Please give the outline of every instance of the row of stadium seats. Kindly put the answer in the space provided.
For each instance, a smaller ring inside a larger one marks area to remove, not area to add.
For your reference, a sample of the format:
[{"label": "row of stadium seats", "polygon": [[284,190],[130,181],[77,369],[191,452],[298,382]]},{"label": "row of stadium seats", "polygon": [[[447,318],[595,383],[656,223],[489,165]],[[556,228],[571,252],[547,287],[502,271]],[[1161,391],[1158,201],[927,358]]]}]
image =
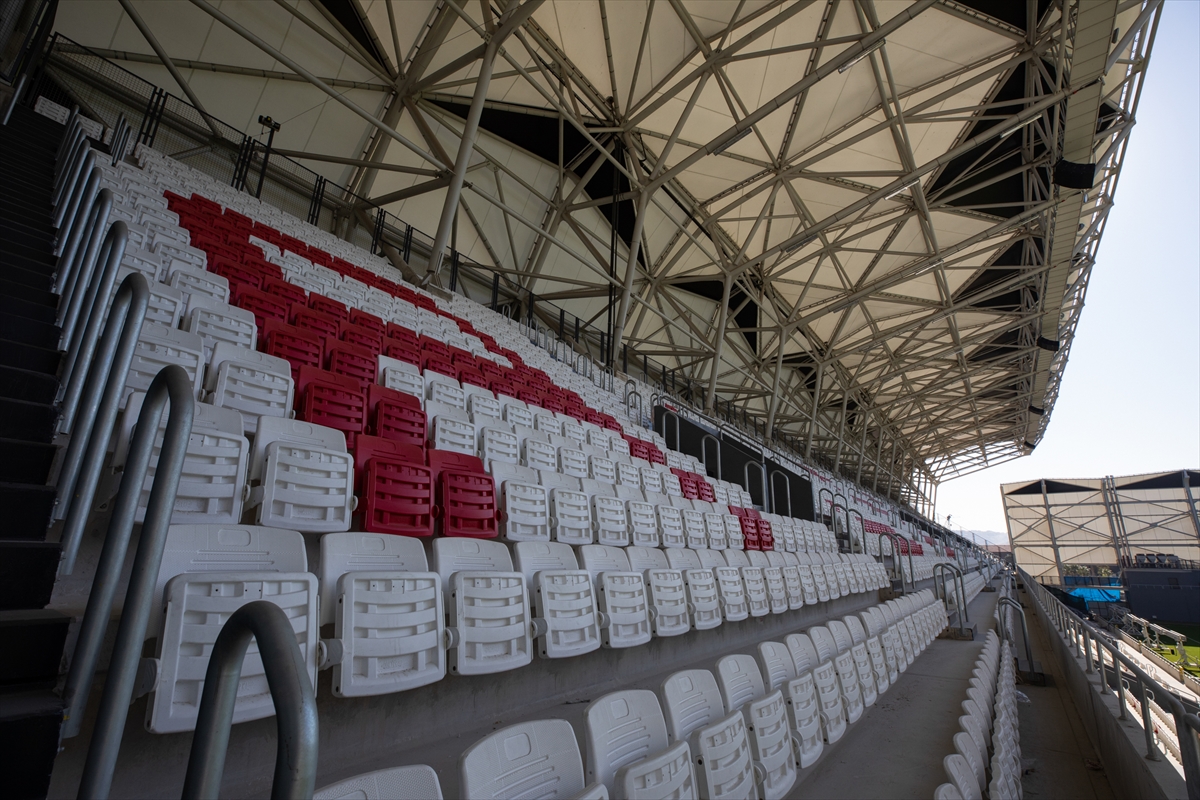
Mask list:
[{"label": "row of stadium seats", "polygon": [[[147,709],[147,726],[162,733],[193,728],[209,651],[201,643],[211,641],[231,613],[252,600],[267,599],[283,608],[293,620],[298,643],[315,682],[316,667],[333,668],[333,693],[340,697],[375,695],[413,689],[452,675],[500,673],[529,664],[535,650],[543,658],[574,657],[604,647],[623,648],[756,617],[786,613],[844,596],[877,590],[888,583],[881,565],[866,556],[678,548],[666,549],[527,541],[512,544],[462,537],[416,538],[359,532],[327,533],[319,538],[319,563],[311,570],[302,533],[267,527],[220,525],[172,525],[156,582],[155,615],[147,629],[157,635],[156,657],[147,667],[155,688]],[[245,666],[234,721],[254,719],[274,713],[260,666]],[[319,626],[333,624],[334,637],[320,641]]]},{"label": "row of stadium seats", "polygon": [[[813,766],[825,748],[835,745],[925,648],[946,624],[942,608],[926,591],[786,636],[784,642],[762,641],[755,654],[732,654],[718,659],[714,670],[694,669],[670,674],[658,691],[622,689],[591,701],[584,713],[585,762],[572,724],[562,719],[549,719],[516,724],[495,732],[466,749],[459,760],[459,792],[465,798],[548,796],[571,798],[643,797],[704,798],[785,797],[795,784],[800,770]],[[383,770],[355,777],[317,791],[316,798],[441,798],[441,782],[433,768],[417,765]]]},{"label": "row of stadium seats", "polygon": [[943,759],[948,782],[936,788],[935,800],[980,800],[986,790],[989,800],[1019,800],[1023,795],[1021,780],[1022,771],[1016,706],[1015,667],[1011,642],[999,638],[993,630],[988,630],[986,643],[975,664],[959,722],[961,730],[952,737],[956,752]]}]

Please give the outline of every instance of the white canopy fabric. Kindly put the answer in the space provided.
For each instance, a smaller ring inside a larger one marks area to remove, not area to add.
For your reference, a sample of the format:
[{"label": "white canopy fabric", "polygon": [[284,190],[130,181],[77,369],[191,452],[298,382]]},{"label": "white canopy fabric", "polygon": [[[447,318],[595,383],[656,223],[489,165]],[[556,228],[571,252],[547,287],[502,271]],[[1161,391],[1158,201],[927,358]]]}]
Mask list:
[{"label": "white canopy fabric", "polygon": [[[1048,423],[1127,144],[1159,14],[1159,3],[1077,0],[1019,3],[973,0],[525,0],[537,7],[500,45],[459,206],[455,248],[468,259],[504,271],[538,296],[599,327],[615,326],[620,341],[798,442],[816,462],[891,494],[1023,455],[1037,445]],[[445,181],[429,178],[453,165],[488,39],[522,8],[513,0],[279,0],[268,2],[132,1],[209,114],[257,135],[259,114],[283,122],[274,145],[310,155],[302,162],[432,236],[447,196]],[[116,0],[63,0],[56,30],[174,93],[177,85]],[[1061,160],[1096,168],[1089,188],[1055,176]]]}]

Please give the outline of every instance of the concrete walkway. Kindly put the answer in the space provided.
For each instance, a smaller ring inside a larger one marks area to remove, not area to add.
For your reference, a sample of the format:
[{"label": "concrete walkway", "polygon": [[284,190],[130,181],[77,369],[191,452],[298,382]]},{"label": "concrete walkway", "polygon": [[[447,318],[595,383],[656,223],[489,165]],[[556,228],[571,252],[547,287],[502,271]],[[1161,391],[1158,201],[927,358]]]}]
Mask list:
[{"label": "concrete walkway", "polygon": [[980,593],[969,606],[969,618],[978,627],[975,641],[935,639],[894,684],[833,747],[828,749],[816,764],[802,773],[789,798],[916,798],[931,799],[937,786],[946,781],[941,760],[953,751],[952,736],[960,730],[958,722],[973,666],[984,644],[985,632],[990,629],[998,593]]},{"label": "concrete walkway", "polygon": [[[1080,716],[1050,650],[1049,639],[1032,607],[1033,599],[1022,589],[1017,597],[1025,608],[1033,658],[1047,676],[1047,685],[1043,687],[1027,685],[1017,687],[1031,700],[1028,704],[1019,704],[1021,747],[1025,771],[1023,782],[1024,796],[1030,800],[1041,798],[1077,798],[1081,800],[1108,800],[1115,797],[1101,762],[1082,725]],[[1024,658],[1019,623],[1015,632],[1018,653]]]}]

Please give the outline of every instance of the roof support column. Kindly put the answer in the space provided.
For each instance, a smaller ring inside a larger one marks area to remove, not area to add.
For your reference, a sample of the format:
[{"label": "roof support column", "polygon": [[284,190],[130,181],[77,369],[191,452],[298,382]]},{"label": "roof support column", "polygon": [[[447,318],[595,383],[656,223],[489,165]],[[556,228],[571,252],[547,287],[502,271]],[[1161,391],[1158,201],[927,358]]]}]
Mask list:
[{"label": "roof support column", "polygon": [[837,435],[837,446],[833,469],[836,474],[839,470],[844,444],[844,439],[849,396],[849,391],[847,388],[843,394],[843,400],[840,417],[839,429]]},{"label": "roof support column", "polygon": [[121,5],[147,42],[155,52],[161,62],[195,107],[215,137],[222,138],[214,123],[203,106],[168,55],[129,0],[119,0]]},{"label": "roof support column", "polygon": [[883,436],[882,426],[878,432],[874,476],[872,486],[872,491],[877,493],[880,473],[882,472],[882,458]]},{"label": "roof support column", "polygon": [[493,37],[487,44],[481,62],[475,90],[461,137],[453,172],[448,188],[429,261],[426,282],[439,272],[443,255],[449,240],[453,222],[457,214],[457,210],[466,171],[473,151],[482,112],[493,70],[496,55],[499,48],[498,37]]},{"label": "roof support column", "polygon": [[544,0],[527,0],[523,5],[509,7],[511,12],[487,42],[482,56],[475,90],[464,127],[453,171],[430,256],[426,283],[439,272],[444,251],[449,241],[467,168],[472,154],[482,112],[493,71],[495,60],[503,41],[525,21]]},{"label": "roof support column", "polygon": [[783,364],[785,339],[786,335],[785,330],[781,325],[779,333],[780,339],[778,346],[768,414],[766,433],[766,438],[769,439],[773,436],[775,419],[779,404],[779,393]]},{"label": "roof support column", "polygon": [[711,365],[705,402],[705,409],[706,413],[712,414],[715,408],[716,396],[716,389],[720,363],[722,356],[733,277],[726,272],[724,280],[722,299],[718,314],[718,323],[715,330],[714,350]]},{"label": "roof support column", "polygon": [[815,431],[818,423],[818,413],[821,389],[822,386],[824,363],[818,363],[812,399],[811,417],[804,456],[807,461],[811,456],[811,454]]}]

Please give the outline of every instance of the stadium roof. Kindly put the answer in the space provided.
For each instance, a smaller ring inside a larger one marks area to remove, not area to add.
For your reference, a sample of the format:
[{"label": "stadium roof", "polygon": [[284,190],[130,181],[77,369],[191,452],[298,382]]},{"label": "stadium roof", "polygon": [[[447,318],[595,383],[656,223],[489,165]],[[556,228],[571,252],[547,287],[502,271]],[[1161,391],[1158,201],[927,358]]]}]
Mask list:
[{"label": "stadium roof", "polygon": [[186,91],[211,114],[257,134],[260,113],[284,122],[275,146],[430,234],[438,227],[455,158],[485,57],[496,54],[461,199],[454,242],[460,254],[518,280],[542,299],[619,332],[619,339],[729,402],[803,443],[809,456],[872,487],[925,486],[1027,453],[1039,442],[1051,415],[1131,128],[1161,6],[1152,0],[1066,2],[989,0],[818,0],[491,0],[314,0],[239,3],[63,1],[57,29],[169,90],[175,86],[145,34],[172,60]]}]

